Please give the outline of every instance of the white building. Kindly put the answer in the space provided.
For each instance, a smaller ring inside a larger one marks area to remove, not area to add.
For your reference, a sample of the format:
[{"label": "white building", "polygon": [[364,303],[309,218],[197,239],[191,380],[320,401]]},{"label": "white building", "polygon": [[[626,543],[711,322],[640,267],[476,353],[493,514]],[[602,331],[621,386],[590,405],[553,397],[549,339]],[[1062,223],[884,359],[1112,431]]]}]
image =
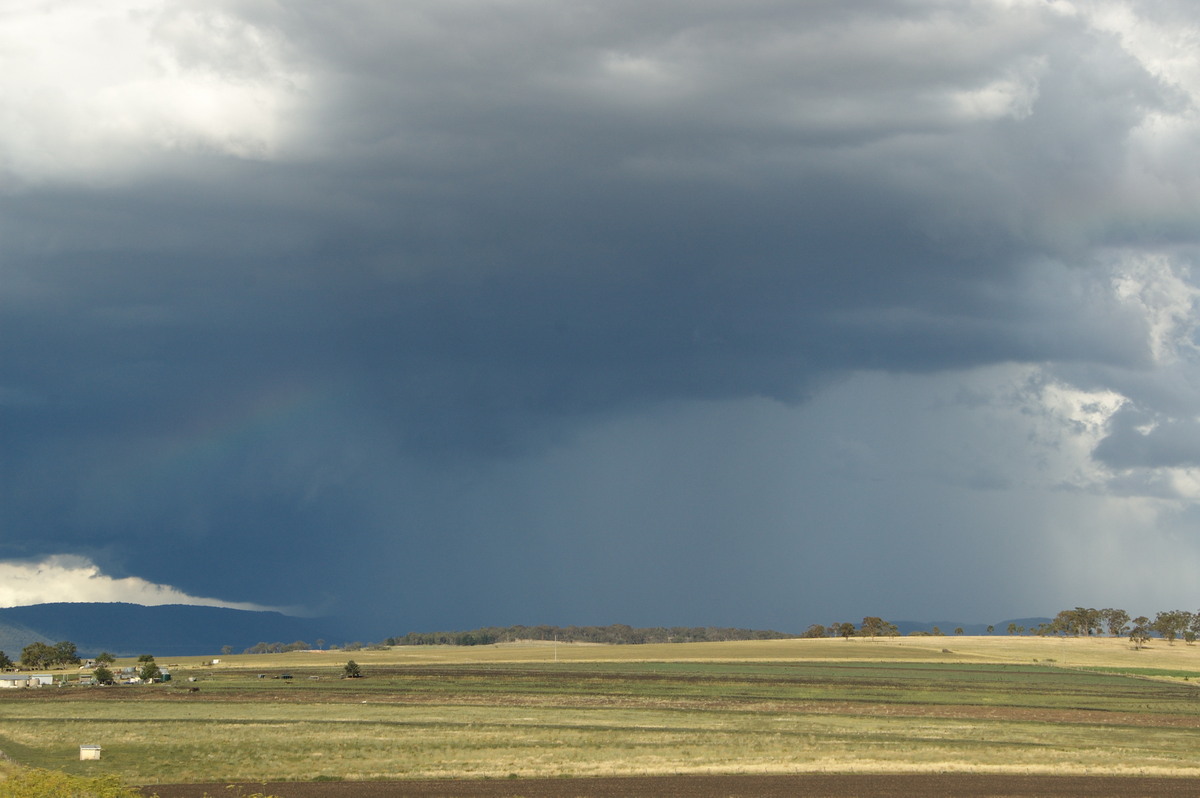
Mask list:
[{"label": "white building", "polygon": [[9,688],[18,688],[50,686],[54,685],[54,676],[50,674],[14,675],[10,674],[0,675],[0,689]]}]

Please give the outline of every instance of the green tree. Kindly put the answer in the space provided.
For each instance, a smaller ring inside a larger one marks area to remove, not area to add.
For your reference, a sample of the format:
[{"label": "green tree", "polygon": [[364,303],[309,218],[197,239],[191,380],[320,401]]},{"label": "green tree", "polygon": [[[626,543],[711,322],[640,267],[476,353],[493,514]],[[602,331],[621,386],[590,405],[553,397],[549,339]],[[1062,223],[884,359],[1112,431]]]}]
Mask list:
[{"label": "green tree", "polygon": [[855,634],[855,628],[853,624],[848,622],[843,622],[836,625],[837,635],[848,641],[849,638]]},{"label": "green tree", "polygon": [[15,665],[5,652],[0,651],[0,671],[13,669]]},{"label": "green tree", "polygon": [[868,616],[863,618],[861,626],[861,635],[873,638],[886,633],[886,624],[882,618],[874,616]]},{"label": "green tree", "polygon": [[21,665],[24,669],[35,670],[49,667],[54,660],[55,652],[54,647],[42,642],[34,642],[24,647],[20,659]]},{"label": "green tree", "polygon": [[54,652],[53,656],[54,664],[60,666],[77,665],[82,661],[78,655],[76,646],[73,642],[67,641],[60,641],[53,646]]},{"label": "green tree", "polygon": [[145,654],[139,657],[138,662],[142,664],[138,675],[141,680],[147,682],[153,681],[161,679],[161,671],[159,667],[156,663],[153,655]]},{"label": "green tree", "polygon": [[104,665],[99,665],[93,672],[93,679],[99,684],[106,685],[110,685],[114,683],[114,676],[111,670]]},{"label": "green tree", "polygon": [[354,660],[349,660],[344,667],[344,678],[362,678],[362,673],[360,667]]},{"label": "green tree", "polygon": [[988,635],[989,634],[990,635],[994,633],[994,625],[988,625],[986,629]]},{"label": "green tree", "polygon": [[95,657],[96,664],[105,665],[112,664],[116,659],[114,655],[106,651],[103,651]]},{"label": "green tree", "polygon": [[800,636],[803,638],[822,638],[827,636],[828,631],[824,625],[818,624],[811,624]]},{"label": "green tree", "polygon": [[1156,632],[1167,640],[1169,644],[1173,644],[1176,638],[1181,635],[1183,631],[1189,627],[1193,619],[1191,612],[1179,610],[1170,610],[1157,612],[1154,621],[1148,626],[1152,631]]},{"label": "green tree", "polygon": [[1150,639],[1149,627],[1150,621],[1146,616],[1140,616],[1132,621],[1133,626],[1129,634],[1129,638],[1136,650],[1142,649]]},{"label": "green tree", "polygon": [[1128,613],[1124,609],[1110,608],[1106,608],[1100,611],[1101,617],[1107,629],[1109,636],[1118,637],[1124,634],[1127,630],[1131,619]]},{"label": "green tree", "polygon": [[1052,633],[1076,636],[1092,635],[1099,632],[1103,624],[1103,616],[1102,611],[1091,608],[1077,607],[1071,610],[1060,611],[1050,624],[1048,632]]}]

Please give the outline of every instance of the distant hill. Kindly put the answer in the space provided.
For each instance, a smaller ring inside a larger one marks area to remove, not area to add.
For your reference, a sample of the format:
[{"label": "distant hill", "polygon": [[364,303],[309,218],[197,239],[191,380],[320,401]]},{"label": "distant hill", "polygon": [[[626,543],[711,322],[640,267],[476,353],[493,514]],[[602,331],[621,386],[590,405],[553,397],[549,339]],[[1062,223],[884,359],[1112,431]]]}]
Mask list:
[{"label": "distant hill", "polygon": [[156,656],[173,656],[219,654],[223,646],[230,646],[237,654],[261,642],[286,644],[301,640],[314,645],[319,638],[337,646],[346,643],[344,624],[340,620],[327,618],[298,618],[277,613],[184,605],[145,606],[125,603],[51,603],[0,609],[0,648],[15,660],[26,645],[38,641],[50,643],[67,640],[75,643],[80,653],[89,656],[106,650],[118,656],[129,656],[150,653]]},{"label": "distant hill", "polygon": [[[85,657],[108,651],[120,657],[149,653],[159,656],[217,655],[227,645],[237,654],[261,642],[289,644],[301,640],[315,646],[322,639],[326,646],[377,640],[352,631],[353,622],[338,618],[301,618],[274,613],[185,605],[146,606],[124,603],[51,603],[0,609],[0,649],[16,660],[25,646],[35,641],[53,643],[69,639]],[[548,639],[630,643],[639,642],[757,639],[791,636],[776,632],[718,628],[633,629],[624,625],[605,627],[489,627],[466,633],[411,634],[386,641],[395,644],[477,644],[509,639]],[[931,631],[936,626],[947,636],[960,626],[967,635],[985,635],[986,623],[896,621],[900,635]],[[993,635],[1006,635],[1009,622],[1030,630],[1049,618],[1027,618],[995,623]]]},{"label": "distant hill", "polygon": [[693,642],[718,642],[790,638],[794,635],[768,630],[758,630],[724,627],[657,627],[635,628],[622,624],[613,624],[606,626],[531,626],[485,627],[467,631],[423,633],[410,632],[402,637],[387,638],[384,642],[389,645],[462,645],[467,646],[530,640],[616,644],[674,643]]},{"label": "distant hill", "polygon": [[[914,621],[896,621],[896,625],[901,635],[906,635],[916,632],[931,632],[935,626],[945,635],[953,635],[955,629],[961,627],[966,635],[986,635],[988,624],[970,623],[951,621],[920,622]],[[993,634],[1007,634],[1007,627],[1011,623],[1030,629],[1042,623],[1048,623],[1051,618],[1026,618],[1006,620],[993,624]]]}]

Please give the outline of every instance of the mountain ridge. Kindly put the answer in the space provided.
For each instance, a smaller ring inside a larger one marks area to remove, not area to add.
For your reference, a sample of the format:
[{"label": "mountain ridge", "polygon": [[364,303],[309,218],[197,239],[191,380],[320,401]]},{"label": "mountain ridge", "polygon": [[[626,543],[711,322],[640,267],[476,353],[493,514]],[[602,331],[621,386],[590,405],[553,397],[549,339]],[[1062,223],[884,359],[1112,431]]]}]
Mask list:
[{"label": "mountain ridge", "polygon": [[271,611],[258,611],[179,604],[149,606],[127,603],[62,602],[0,608],[0,648],[15,660],[24,647],[34,642],[52,643],[67,640],[75,643],[81,655],[90,656],[105,650],[120,657],[151,653],[157,656],[177,656],[217,654],[227,645],[238,653],[260,642],[291,642],[303,640],[311,644],[320,639],[339,645],[347,641],[347,623],[337,618],[302,618]]},{"label": "mountain ridge", "polygon": [[[378,640],[363,632],[360,624],[337,617],[307,618],[290,616],[274,611],[260,611],[178,604],[149,606],[118,602],[62,602],[0,608],[0,649],[15,661],[24,647],[34,642],[54,643],[66,640],[73,642],[82,656],[93,656],[104,650],[117,656],[135,656],[146,653],[162,656],[217,655],[227,646],[236,654],[262,643],[290,644],[301,640],[311,645],[343,645],[348,642]],[[967,635],[987,635],[987,624],[940,621],[936,622],[896,621],[899,633],[929,632],[935,627],[948,636],[961,627]],[[1009,622],[1030,628],[1049,618],[1027,618],[993,624],[994,634],[1005,634]]]}]

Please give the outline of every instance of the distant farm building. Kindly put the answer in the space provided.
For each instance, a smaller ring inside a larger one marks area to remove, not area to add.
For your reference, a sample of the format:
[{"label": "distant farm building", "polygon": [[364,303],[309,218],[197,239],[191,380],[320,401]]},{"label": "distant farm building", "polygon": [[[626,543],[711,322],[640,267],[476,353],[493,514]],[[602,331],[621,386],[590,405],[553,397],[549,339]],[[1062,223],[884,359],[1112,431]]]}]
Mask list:
[{"label": "distant farm building", "polygon": [[24,688],[29,686],[28,681],[29,677],[23,676],[0,676],[0,689]]},{"label": "distant farm building", "polygon": [[80,747],[79,760],[97,760],[101,759],[101,747],[97,745],[81,745]]}]

